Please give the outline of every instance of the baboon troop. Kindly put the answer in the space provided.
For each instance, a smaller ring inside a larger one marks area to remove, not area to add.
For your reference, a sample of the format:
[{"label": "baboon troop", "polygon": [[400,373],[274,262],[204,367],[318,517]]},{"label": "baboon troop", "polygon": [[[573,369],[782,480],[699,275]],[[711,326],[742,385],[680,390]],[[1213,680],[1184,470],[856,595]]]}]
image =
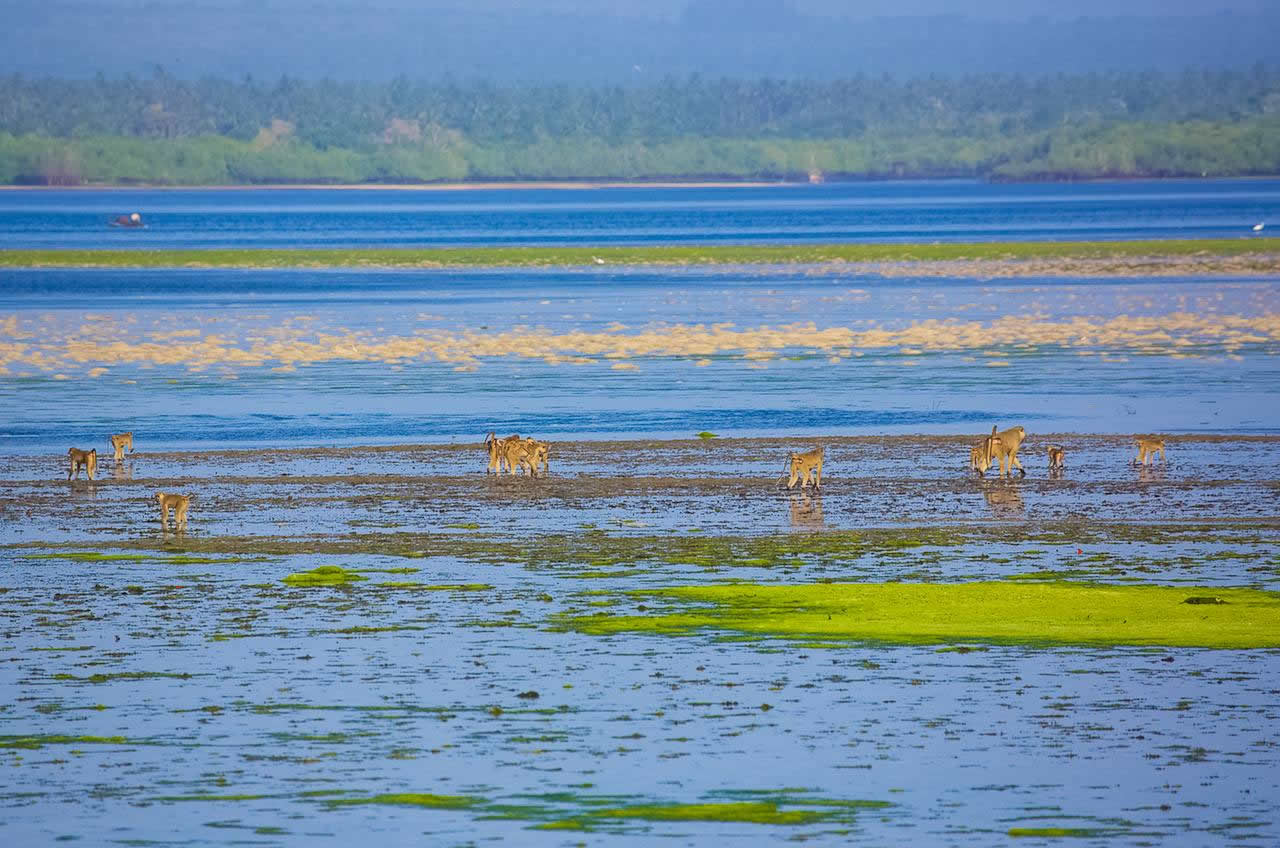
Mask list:
[{"label": "baboon troop", "polygon": [[511,476],[522,470],[530,476],[538,476],[539,469],[545,475],[549,470],[549,456],[550,444],[530,438],[522,438],[517,434],[502,438],[497,438],[494,432],[489,432],[484,442],[488,455],[488,464],[485,473],[496,473],[501,476],[504,466]]}]

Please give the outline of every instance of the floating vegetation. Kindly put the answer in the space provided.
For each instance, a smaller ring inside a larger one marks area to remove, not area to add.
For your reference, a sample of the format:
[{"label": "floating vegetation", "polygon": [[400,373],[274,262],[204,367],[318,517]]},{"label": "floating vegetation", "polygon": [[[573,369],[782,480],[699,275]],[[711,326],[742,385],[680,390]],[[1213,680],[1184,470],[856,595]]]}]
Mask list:
[{"label": "floating vegetation", "polygon": [[[656,803],[623,796],[583,795],[569,791],[517,796],[518,802],[493,801],[479,796],[412,793],[381,794],[365,798],[324,798],[323,803],[330,809],[362,805],[393,805],[448,810],[471,810],[480,819],[522,820],[532,822],[534,830],[606,830],[629,821],[668,822],[712,822],[794,826],[822,823],[852,823],[860,811],[885,809],[894,806],[886,801],[826,799],[801,795],[802,790],[727,790],[711,793],[705,801],[694,803]],[[493,715],[501,716],[504,712],[494,707]]]},{"label": "floating vegetation", "polygon": [[562,615],[554,618],[558,626],[600,636],[636,631],[676,635],[705,631],[727,631],[751,636],[921,644],[980,642],[1015,644],[1153,645],[1234,649],[1280,647],[1280,594],[1248,589],[1218,589],[1223,605],[1187,606],[1185,589],[1159,586],[1058,583],[1013,583],[1004,581],[951,584],[910,583],[775,585],[741,584],[626,591],[625,597],[666,602],[663,610],[641,615],[616,615],[603,611],[588,616]]},{"label": "floating vegetation", "polygon": [[396,793],[378,795],[366,798],[343,798],[326,800],[325,803],[331,808],[360,805],[390,805],[409,806],[436,809],[465,809],[474,807],[484,802],[483,798],[464,795],[445,795],[425,793]]},{"label": "floating vegetation", "polygon": [[494,589],[494,585],[481,583],[469,584],[429,584],[413,582],[384,582],[375,584],[369,588],[380,590],[401,590],[451,592],[486,592]]},{"label": "floating vegetation", "polygon": [[97,673],[82,677],[66,673],[60,673],[52,675],[51,679],[59,681],[99,684],[117,681],[132,681],[154,679],[171,679],[186,680],[192,677],[191,673],[152,672],[131,672]]},{"label": "floating vegetation", "polygon": [[345,628],[314,630],[310,632],[314,635],[364,635],[403,631],[420,631],[426,628],[415,625],[364,626],[357,625]]},{"label": "floating vegetation", "polygon": [[58,559],[85,562],[154,562],[175,565],[206,564],[222,564],[236,562],[236,559],[221,557],[204,557],[185,555],[151,555],[127,553],[106,553],[99,551],[67,551],[65,552],[31,553],[20,554],[25,559]]},{"label": "floating vegetation", "polygon": [[43,734],[41,735],[11,736],[0,736],[0,748],[36,750],[51,745],[103,744],[108,745],[141,744],[122,736],[106,736]]},{"label": "floating vegetation", "polygon": [[98,562],[127,561],[140,562],[154,560],[156,556],[151,555],[120,553],[106,553],[98,551],[69,551],[65,552],[33,553],[21,553],[22,558],[34,560],[39,559],[58,559],[85,562]]},{"label": "floating vegetation", "polygon": [[354,571],[350,571],[335,565],[326,565],[307,571],[295,573],[282,578],[282,582],[292,587],[320,587],[343,586],[356,582],[367,580],[368,578]]}]

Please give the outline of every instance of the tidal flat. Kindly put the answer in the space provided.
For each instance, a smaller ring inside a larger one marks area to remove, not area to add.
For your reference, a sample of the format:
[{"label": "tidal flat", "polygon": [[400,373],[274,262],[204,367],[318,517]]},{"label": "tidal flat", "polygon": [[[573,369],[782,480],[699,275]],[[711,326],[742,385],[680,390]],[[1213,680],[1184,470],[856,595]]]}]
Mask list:
[{"label": "tidal flat", "polygon": [[[371,834],[387,844],[472,844],[499,838],[525,845],[818,842],[1058,845],[1226,844],[1278,838],[1280,622],[1280,436],[1170,435],[1167,463],[1135,468],[1129,436],[1037,433],[1023,450],[1026,478],[980,479],[965,472],[968,438],[949,436],[664,439],[554,442],[548,478],[486,476],[480,444],[136,452],[115,469],[107,457],[96,482],[66,481],[59,456],[6,456],[0,480],[0,651],[9,698],[0,708],[1,838],[13,845],[68,839],[129,844],[339,844]],[[821,494],[782,491],[776,483],[786,453],[817,442],[828,447]],[[158,489],[194,492],[188,532],[162,531],[152,495]],[[1049,478],[1042,449],[1049,441],[1068,447],[1066,474]]]}]

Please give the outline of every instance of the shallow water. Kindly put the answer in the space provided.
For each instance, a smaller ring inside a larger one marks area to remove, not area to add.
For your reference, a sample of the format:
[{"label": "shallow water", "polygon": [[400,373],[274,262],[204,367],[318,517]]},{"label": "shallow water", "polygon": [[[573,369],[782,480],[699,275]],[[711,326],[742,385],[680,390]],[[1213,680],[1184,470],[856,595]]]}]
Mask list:
[{"label": "shallow water", "polygon": [[[1088,562],[1062,541],[960,542],[764,568],[750,565],[693,566],[651,557],[600,570],[587,549],[555,561],[436,555],[199,553],[200,540],[216,541],[232,507],[218,497],[194,506],[186,559],[145,549],[124,560],[68,560],[41,549],[5,552],[0,649],[14,698],[0,713],[6,839],[23,845],[65,837],[185,844],[344,842],[369,831],[391,844],[509,839],[532,845],[568,845],[584,840],[765,843],[795,839],[986,844],[1017,828],[1074,828],[1085,844],[1132,845],[1188,840],[1200,845],[1275,838],[1277,651],[976,645],[972,652],[857,643],[838,648],[704,635],[596,637],[548,628],[557,613],[638,608],[619,590],[737,579],[764,581],[989,579],[1080,566],[1076,579],[1275,586],[1275,528],[1182,541],[1088,543]],[[833,820],[790,825],[647,820],[616,811],[645,805],[718,803],[779,795],[807,800],[781,809],[817,809],[836,801],[888,802]],[[288,574],[338,562],[367,579],[339,588],[291,588],[280,581]],[[469,796],[467,809],[335,804],[394,793]],[[275,508],[283,538],[328,529],[324,513],[305,502]],[[116,516],[116,538],[159,536],[143,516],[79,496],[83,513]],[[474,516],[486,525],[453,533],[480,538],[525,514],[488,500]],[[417,530],[441,529],[421,517],[392,510]],[[605,532],[612,537],[648,531],[618,522]],[[631,498],[632,516],[655,501]],[[396,527],[360,528],[364,534],[396,533]],[[828,506],[849,495],[824,494]]]},{"label": "shallow water", "polygon": [[528,431],[550,438],[681,437],[707,430],[721,435],[976,433],[1014,419],[1035,432],[1275,432],[1280,341],[1280,291],[1275,280],[893,280],[790,269],[670,271],[278,272],[208,271],[33,271],[8,273],[0,332],[0,452],[62,454],[69,443],[86,448],[104,433],[132,430],[145,450],[212,446],[344,445],[478,439],[488,431]]},{"label": "shallow water", "polygon": [[[1032,643],[907,645],[761,637],[726,631],[598,636],[563,626],[576,616],[655,614],[632,590],[718,583],[1057,581],[1106,586],[1170,585],[1202,599],[1236,586],[1280,592],[1279,294],[1277,278],[892,280],[838,268],[590,269],[512,271],[5,271],[0,279],[0,746],[0,842],[176,845],[431,844],[823,844],[1028,845],[1271,844],[1279,841],[1278,651]],[[1280,182],[1003,186],[951,184],[443,195],[343,192],[0,192],[0,247],[733,241],[1218,235],[1262,217]],[[484,475],[483,433],[551,439],[551,474],[543,479]],[[1025,479],[967,473],[968,446],[994,424],[1026,426]],[[827,445],[822,494],[780,492],[776,480],[789,452],[817,443]],[[194,494],[186,533],[160,529],[156,490]],[[1134,467],[1133,432],[1169,433],[1165,463]],[[348,585],[300,588],[284,578],[330,565],[358,572]],[[67,446],[98,448],[98,480],[66,481]],[[142,207],[153,225],[140,233],[98,229],[103,216]],[[106,436],[132,429],[138,451],[114,464]],[[1047,474],[1046,445],[1066,447],[1066,473]]]},{"label": "shallow water", "polygon": [[[342,190],[100,190],[12,190],[0,192],[0,248],[78,247],[144,248],[579,244],[776,243],[863,241],[933,242],[946,241],[1127,239],[1248,235],[1253,224],[1274,217],[1280,179],[1137,181],[1060,184],[989,184],[966,181],[907,181],[751,187],[644,187],[587,189],[428,191]],[[146,229],[113,229],[106,225],[116,216],[137,211],[147,223]]]}]

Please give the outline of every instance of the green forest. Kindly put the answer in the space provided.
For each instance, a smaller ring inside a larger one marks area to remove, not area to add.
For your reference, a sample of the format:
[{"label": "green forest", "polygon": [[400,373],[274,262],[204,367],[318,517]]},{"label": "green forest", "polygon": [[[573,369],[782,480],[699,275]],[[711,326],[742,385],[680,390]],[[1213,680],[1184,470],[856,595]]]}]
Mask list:
[{"label": "green forest", "polygon": [[181,80],[158,69],[148,78],[81,80],[0,78],[0,183],[42,185],[119,184],[187,185],[542,180],[803,179],[818,171],[827,179],[953,177],[1011,180],[1280,175],[1280,74],[1260,65],[1248,71],[1190,71],[1179,74],[1095,74],[1033,78],[1005,75],[901,80],[860,76],[835,81],[671,79],[649,86],[499,86],[482,82],[386,82]]}]

